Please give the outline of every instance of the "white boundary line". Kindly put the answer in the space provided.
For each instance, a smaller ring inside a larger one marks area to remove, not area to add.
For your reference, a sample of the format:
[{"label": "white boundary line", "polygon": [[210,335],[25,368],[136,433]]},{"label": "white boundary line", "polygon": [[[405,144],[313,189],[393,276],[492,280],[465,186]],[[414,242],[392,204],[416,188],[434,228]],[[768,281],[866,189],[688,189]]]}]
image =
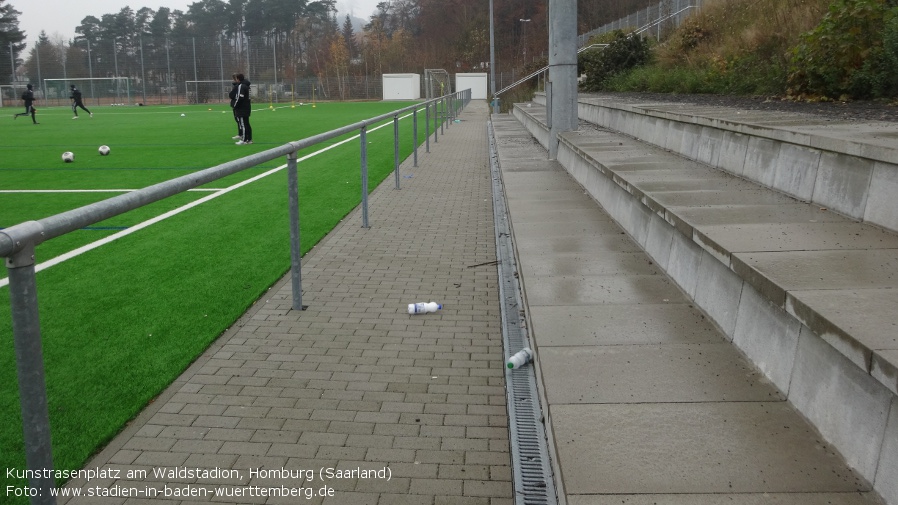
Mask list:
[{"label": "white boundary line", "polygon": [[[44,190],[38,189],[36,190],[0,190],[0,194],[24,194],[47,193],[124,193],[138,191],[135,189],[72,189],[50,190]],[[190,192],[208,192],[221,191],[221,188],[194,188],[186,191]]]},{"label": "white boundary line", "polygon": [[[35,271],[38,272],[61,263],[145,228],[171,217],[251,183],[283,170],[288,165],[284,164],[251,178],[223,189],[204,197],[116,233],[63,254],[35,266]],[[296,161],[303,161],[353,140],[359,138],[360,134],[348,138],[302,157]],[[0,279],[0,288],[9,285],[9,277]],[[370,131],[376,131],[393,123],[389,122],[371,129]],[[408,118],[410,114],[400,118]]]}]

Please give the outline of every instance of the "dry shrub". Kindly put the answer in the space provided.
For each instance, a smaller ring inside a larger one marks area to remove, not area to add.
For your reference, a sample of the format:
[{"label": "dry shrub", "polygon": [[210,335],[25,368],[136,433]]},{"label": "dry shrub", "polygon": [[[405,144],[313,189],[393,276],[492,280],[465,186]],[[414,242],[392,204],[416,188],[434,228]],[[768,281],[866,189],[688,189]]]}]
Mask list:
[{"label": "dry shrub", "polygon": [[815,28],[825,13],[830,0],[710,0],[704,4],[699,12],[685,21],[657,51],[657,61],[663,66],[689,65],[703,67],[712,63],[719,66],[719,60],[731,61],[749,57],[754,58],[784,60],[790,47],[797,43],[799,34]]}]

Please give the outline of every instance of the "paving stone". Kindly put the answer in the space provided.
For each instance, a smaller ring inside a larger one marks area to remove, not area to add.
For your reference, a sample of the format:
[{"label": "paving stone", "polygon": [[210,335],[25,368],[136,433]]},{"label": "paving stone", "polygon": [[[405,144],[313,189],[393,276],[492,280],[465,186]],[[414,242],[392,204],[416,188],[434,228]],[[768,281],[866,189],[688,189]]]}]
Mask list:
[{"label": "paving stone", "polygon": [[[302,500],[306,503],[394,505],[487,504],[486,497],[465,496],[465,484],[490,479],[491,450],[484,437],[501,436],[501,427],[489,428],[505,417],[502,385],[500,312],[495,268],[473,269],[466,267],[495,260],[488,154],[484,126],[488,111],[483,103],[471,103],[460,124],[452,127],[428,155],[419,152],[420,168],[404,162],[401,170],[416,176],[402,181],[402,191],[395,191],[389,179],[369,196],[371,229],[360,228],[358,209],[303,258],[304,312],[291,311],[289,278],[282,279],[246,316],[242,323],[224,334],[174,388],[134,421],[139,438],[125,430],[114,443],[119,449],[102,452],[91,463],[100,466],[114,462],[126,465],[178,464],[241,469],[258,468],[344,466],[354,464],[389,466],[395,479],[387,483],[345,478],[333,482],[334,496]],[[409,317],[404,306],[415,300],[434,298],[446,304],[440,313]],[[246,497],[220,503],[296,503],[285,498],[251,499]],[[408,215],[440,216],[438,220],[419,220],[409,227]],[[482,427],[476,438],[466,441],[465,427]],[[490,462],[469,464],[467,459],[482,459]],[[204,501],[187,499],[185,505]]]}]

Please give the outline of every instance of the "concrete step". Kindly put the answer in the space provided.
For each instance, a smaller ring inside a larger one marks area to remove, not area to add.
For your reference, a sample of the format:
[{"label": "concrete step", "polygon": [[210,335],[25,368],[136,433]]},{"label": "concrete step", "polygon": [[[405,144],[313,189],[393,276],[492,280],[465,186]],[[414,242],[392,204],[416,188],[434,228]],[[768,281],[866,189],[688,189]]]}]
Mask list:
[{"label": "concrete step", "polygon": [[492,116],[531,337],[537,358],[534,364],[540,381],[558,487],[565,504],[599,505],[623,503],[710,504],[715,503],[864,504],[881,503],[870,482],[850,467],[834,446],[823,441],[816,429],[786,400],[786,396],[729,339],[660,266],[615,220],[558,162],[546,160],[546,151],[532,143],[520,143],[524,126],[508,115]]},{"label": "concrete step", "polygon": [[[890,219],[896,205],[876,195],[895,173],[898,151],[879,144],[894,124],[866,127],[823,129],[810,134],[810,127],[775,114],[752,114],[744,120],[732,111],[727,121],[724,112],[678,107],[676,113],[656,111],[664,106],[618,106],[592,100],[580,100],[580,115],[610,129],[585,127],[562,135],[558,157],[564,166],[652,256],[817,427],[883,495],[898,502],[898,333],[893,320],[898,304],[892,290],[898,286],[898,242]],[[541,105],[514,108],[535,135],[548,140],[544,127],[538,127]],[[807,203],[798,198],[809,183],[814,187]],[[848,201],[865,203],[862,208],[846,205]],[[867,132],[868,142],[856,132]]]}]

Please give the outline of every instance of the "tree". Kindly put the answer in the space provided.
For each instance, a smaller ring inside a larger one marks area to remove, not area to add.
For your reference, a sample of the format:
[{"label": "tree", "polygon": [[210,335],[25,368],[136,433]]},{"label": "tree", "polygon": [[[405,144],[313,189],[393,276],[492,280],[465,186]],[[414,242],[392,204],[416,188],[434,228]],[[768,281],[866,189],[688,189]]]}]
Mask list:
[{"label": "tree", "polygon": [[50,40],[44,31],[40,32],[37,42],[29,52],[29,56],[24,65],[25,71],[25,75],[19,78],[26,78],[32,82],[37,83],[40,88],[40,79],[45,78],[51,78],[64,75],[64,56]]},{"label": "tree", "polygon": [[349,55],[346,45],[338,38],[334,38],[331,44],[330,51],[332,66],[332,70],[336,72],[338,87],[341,99],[345,99],[346,93],[344,77],[348,75]]},{"label": "tree", "polygon": [[163,7],[156,11],[148,25],[149,36],[158,39],[164,38],[170,34],[172,29],[172,14],[170,9]]},{"label": "tree", "polygon": [[194,35],[199,36],[212,37],[216,37],[226,32],[228,26],[229,14],[229,6],[221,0],[201,0],[190,5],[186,14],[187,19],[192,29]]},{"label": "tree", "polygon": [[381,75],[384,73],[383,62],[388,41],[387,33],[384,28],[384,21],[382,17],[374,16],[369,24],[364,27],[364,37],[363,52],[365,61],[371,64],[369,68],[374,70],[376,75]]},{"label": "tree", "polygon": [[142,37],[148,36],[151,33],[150,24],[156,14],[151,8],[143,7],[136,12],[134,23],[135,34]]},{"label": "tree", "polygon": [[94,16],[87,16],[81,20],[81,24],[75,29],[75,33],[79,35],[77,38],[85,40],[94,45],[101,35],[101,24],[100,20]]},{"label": "tree", "polygon": [[308,4],[305,16],[297,21],[293,31],[293,37],[297,53],[297,60],[305,63],[309,72],[314,75],[322,73],[328,61],[327,56],[330,50],[330,45],[333,38],[339,36],[334,27],[330,14],[335,11],[334,2],[329,0],[324,2],[313,2]]},{"label": "tree", "polygon": [[354,37],[352,23],[349,15],[347,13],[342,29],[343,42],[350,60],[354,58],[358,51],[358,49]]},{"label": "tree", "polygon": [[[15,68],[10,67],[13,57],[16,65],[21,63],[21,54],[24,50],[26,46],[24,41],[26,37],[24,32],[19,29],[18,24],[19,24],[18,17],[21,13],[13,8],[11,5],[4,5],[6,0],[0,0],[0,76],[8,77],[10,81],[15,80],[16,75]],[[12,56],[10,53],[10,47],[12,47]]]}]

